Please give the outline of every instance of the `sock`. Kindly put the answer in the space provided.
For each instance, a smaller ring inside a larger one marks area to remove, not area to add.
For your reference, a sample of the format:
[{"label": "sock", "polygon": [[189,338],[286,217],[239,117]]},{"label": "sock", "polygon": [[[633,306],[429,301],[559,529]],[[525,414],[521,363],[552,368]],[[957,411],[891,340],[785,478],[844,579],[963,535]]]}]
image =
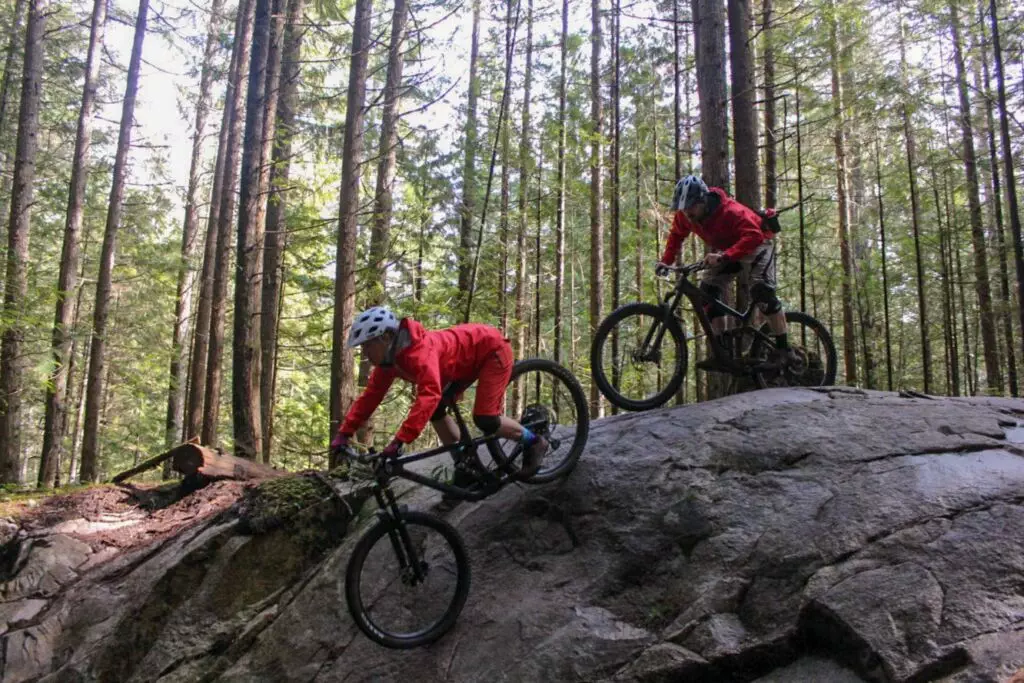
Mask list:
[{"label": "sock", "polygon": [[781,349],[788,349],[789,347],[787,334],[782,334],[775,337],[776,348]]},{"label": "sock", "polygon": [[522,429],[522,434],[520,439],[520,443],[525,447],[532,446],[538,439],[537,435],[524,426]]}]

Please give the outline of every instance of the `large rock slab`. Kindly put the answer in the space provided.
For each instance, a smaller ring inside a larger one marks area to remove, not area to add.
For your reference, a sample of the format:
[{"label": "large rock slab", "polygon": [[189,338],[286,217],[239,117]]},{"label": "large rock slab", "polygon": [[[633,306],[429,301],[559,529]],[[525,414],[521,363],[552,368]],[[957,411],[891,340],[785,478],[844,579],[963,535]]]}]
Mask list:
[{"label": "large rock slab", "polygon": [[[473,567],[473,583],[466,607],[453,631],[429,648],[392,652],[369,641],[352,625],[343,596],[344,571],[359,528],[310,572],[279,572],[281,538],[246,538],[228,518],[167,542],[151,556],[102,567],[78,582],[89,586],[39,609],[30,604],[5,636],[7,678],[98,679],[115,672],[118,680],[333,681],[837,681],[999,681],[1024,667],[1024,402],[1006,399],[930,399],[848,390],[766,390],[697,405],[619,416],[597,422],[579,468],[565,482],[541,487],[510,487],[482,503],[462,505],[446,515],[465,538]],[[48,649],[14,663],[9,654],[33,637]],[[420,489],[407,497],[413,507],[429,509],[438,496]],[[134,663],[117,670],[116,656]],[[136,608],[105,609],[107,602]]]},{"label": "large rock slab", "polygon": [[222,678],[235,681],[255,680],[268,671],[289,680],[358,681],[407,680],[430,681],[756,680],[815,680],[817,670],[837,671],[835,680],[978,680],[1016,669],[1012,654],[1024,624],[1020,577],[1024,575],[1024,456],[1005,436],[1022,422],[1024,402],[1005,400],[931,400],[873,392],[772,390],[691,406],[616,417],[598,422],[580,466],[563,485],[508,490],[477,506],[462,506],[451,517],[470,544],[475,579],[469,603],[452,633],[430,648],[409,652],[385,651],[358,634],[345,613],[340,581],[347,556],[343,548]]}]

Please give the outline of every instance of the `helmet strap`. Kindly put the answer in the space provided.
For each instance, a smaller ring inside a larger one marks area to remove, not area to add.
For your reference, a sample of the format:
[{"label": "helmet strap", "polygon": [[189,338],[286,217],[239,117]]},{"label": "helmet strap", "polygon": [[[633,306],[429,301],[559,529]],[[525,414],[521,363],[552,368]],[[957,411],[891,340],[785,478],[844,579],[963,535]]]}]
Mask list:
[{"label": "helmet strap", "polygon": [[401,327],[392,333],[392,338],[390,342],[380,365],[382,367],[393,367],[398,353],[409,345],[410,341],[408,331]]}]

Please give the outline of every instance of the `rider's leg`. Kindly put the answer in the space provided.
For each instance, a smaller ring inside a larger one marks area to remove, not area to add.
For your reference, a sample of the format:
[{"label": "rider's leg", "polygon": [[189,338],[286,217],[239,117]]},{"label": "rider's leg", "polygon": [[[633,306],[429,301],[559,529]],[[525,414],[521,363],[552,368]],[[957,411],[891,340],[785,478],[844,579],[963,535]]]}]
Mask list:
[{"label": "rider's leg", "polygon": [[[705,303],[704,310],[711,323],[712,334],[715,340],[719,340],[726,327],[727,318],[724,310],[717,306],[717,302],[727,303],[727,289],[735,275],[734,267],[726,268],[727,264],[706,269],[700,285],[701,291],[714,302]],[[697,363],[696,367],[705,371],[724,371],[728,369],[726,362],[719,358],[717,354],[712,354]]]},{"label": "rider's leg", "polygon": [[[705,312],[708,316],[712,325],[712,333],[716,336],[720,335],[725,329],[725,323],[723,312],[713,303],[707,303],[704,308]],[[716,301],[722,301],[725,291],[717,282],[722,278],[713,276],[711,277],[705,277],[700,286],[701,291]]]},{"label": "rider's leg", "polygon": [[506,416],[484,416],[474,414],[473,418],[476,425],[486,434],[496,433],[502,438],[518,441],[522,439],[524,435],[524,428],[518,421]]},{"label": "rider's leg", "polygon": [[446,446],[454,444],[459,440],[460,436],[458,427],[455,421],[449,414],[445,405],[439,405],[431,417],[430,422],[438,436],[442,444]]},{"label": "rider's leg", "polygon": [[751,299],[758,304],[766,316],[770,328],[776,340],[776,347],[782,349],[788,348],[787,326],[784,309],[776,293],[776,254],[773,240],[767,240],[754,252],[750,273],[750,291]]},{"label": "rider's leg", "polygon": [[450,415],[446,415],[438,420],[432,420],[431,425],[435,430],[442,444],[447,446],[455,443],[459,441],[459,432],[458,427],[454,419]]},{"label": "rider's leg", "polygon": [[767,240],[755,252],[756,257],[751,272],[751,298],[760,306],[766,317],[771,331],[775,339],[775,348],[769,355],[769,362],[789,365],[797,359],[797,353],[790,349],[784,308],[776,293],[776,252],[773,240]]},{"label": "rider's leg", "polygon": [[[431,424],[443,445],[448,446],[455,444],[461,439],[457,423],[444,406],[440,406],[431,417]],[[451,484],[461,488],[472,488],[477,480],[461,468],[456,466],[453,474]],[[450,509],[459,503],[460,499],[445,493],[442,498],[442,508]],[[453,463],[459,465],[459,457],[453,454]]]},{"label": "rider's leg", "polygon": [[493,353],[489,354],[478,376],[473,414],[474,422],[487,434],[497,433],[502,438],[516,440],[523,445],[524,461],[520,475],[524,477],[532,476],[539,468],[544,454],[548,448],[548,443],[543,436],[536,434],[513,419],[503,415],[505,392],[511,376],[513,357],[511,346],[506,339],[496,346]]}]

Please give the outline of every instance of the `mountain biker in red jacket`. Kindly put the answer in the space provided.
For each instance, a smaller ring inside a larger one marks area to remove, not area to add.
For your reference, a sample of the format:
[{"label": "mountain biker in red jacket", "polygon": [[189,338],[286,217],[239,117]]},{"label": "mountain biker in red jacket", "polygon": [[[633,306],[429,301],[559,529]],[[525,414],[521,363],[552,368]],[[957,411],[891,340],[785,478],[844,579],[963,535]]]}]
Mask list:
[{"label": "mountain biker in red jacket", "polygon": [[[700,179],[690,174],[677,182],[673,198],[674,221],[661,260],[656,265],[656,274],[664,275],[675,261],[684,239],[693,232],[714,250],[704,257],[706,268],[699,288],[716,301],[721,301],[731,281],[742,271],[748,275],[750,299],[761,307],[777,343],[768,361],[779,365],[794,358],[788,343],[785,313],[776,292],[776,253],[771,233],[763,230],[761,218],[756,212],[730,197],[721,188],[709,187]],[[725,327],[724,311],[714,304],[704,308],[712,322],[713,333],[720,336]],[[710,358],[696,365],[706,370],[723,370],[716,358]]]},{"label": "mountain biker in red jacket", "polygon": [[347,446],[353,434],[373,413],[385,396],[394,380],[400,378],[415,385],[416,397],[406,419],[382,454],[388,457],[398,457],[404,445],[416,440],[429,420],[444,445],[450,445],[459,441],[459,432],[454,420],[440,404],[443,390],[451,382],[467,385],[477,380],[473,417],[474,422],[486,435],[496,433],[503,438],[519,441],[524,447],[524,462],[518,477],[525,479],[536,473],[549,446],[546,439],[502,414],[505,390],[510,380],[513,362],[511,345],[498,329],[484,324],[465,324],[442,330],[429,331],[410,317],[399,321],[387,307],[376,306],[355,317],[347,342],[350,347],[360,346],[373,367],[365,389],[353,403],[331,445],[332,451]]}]

